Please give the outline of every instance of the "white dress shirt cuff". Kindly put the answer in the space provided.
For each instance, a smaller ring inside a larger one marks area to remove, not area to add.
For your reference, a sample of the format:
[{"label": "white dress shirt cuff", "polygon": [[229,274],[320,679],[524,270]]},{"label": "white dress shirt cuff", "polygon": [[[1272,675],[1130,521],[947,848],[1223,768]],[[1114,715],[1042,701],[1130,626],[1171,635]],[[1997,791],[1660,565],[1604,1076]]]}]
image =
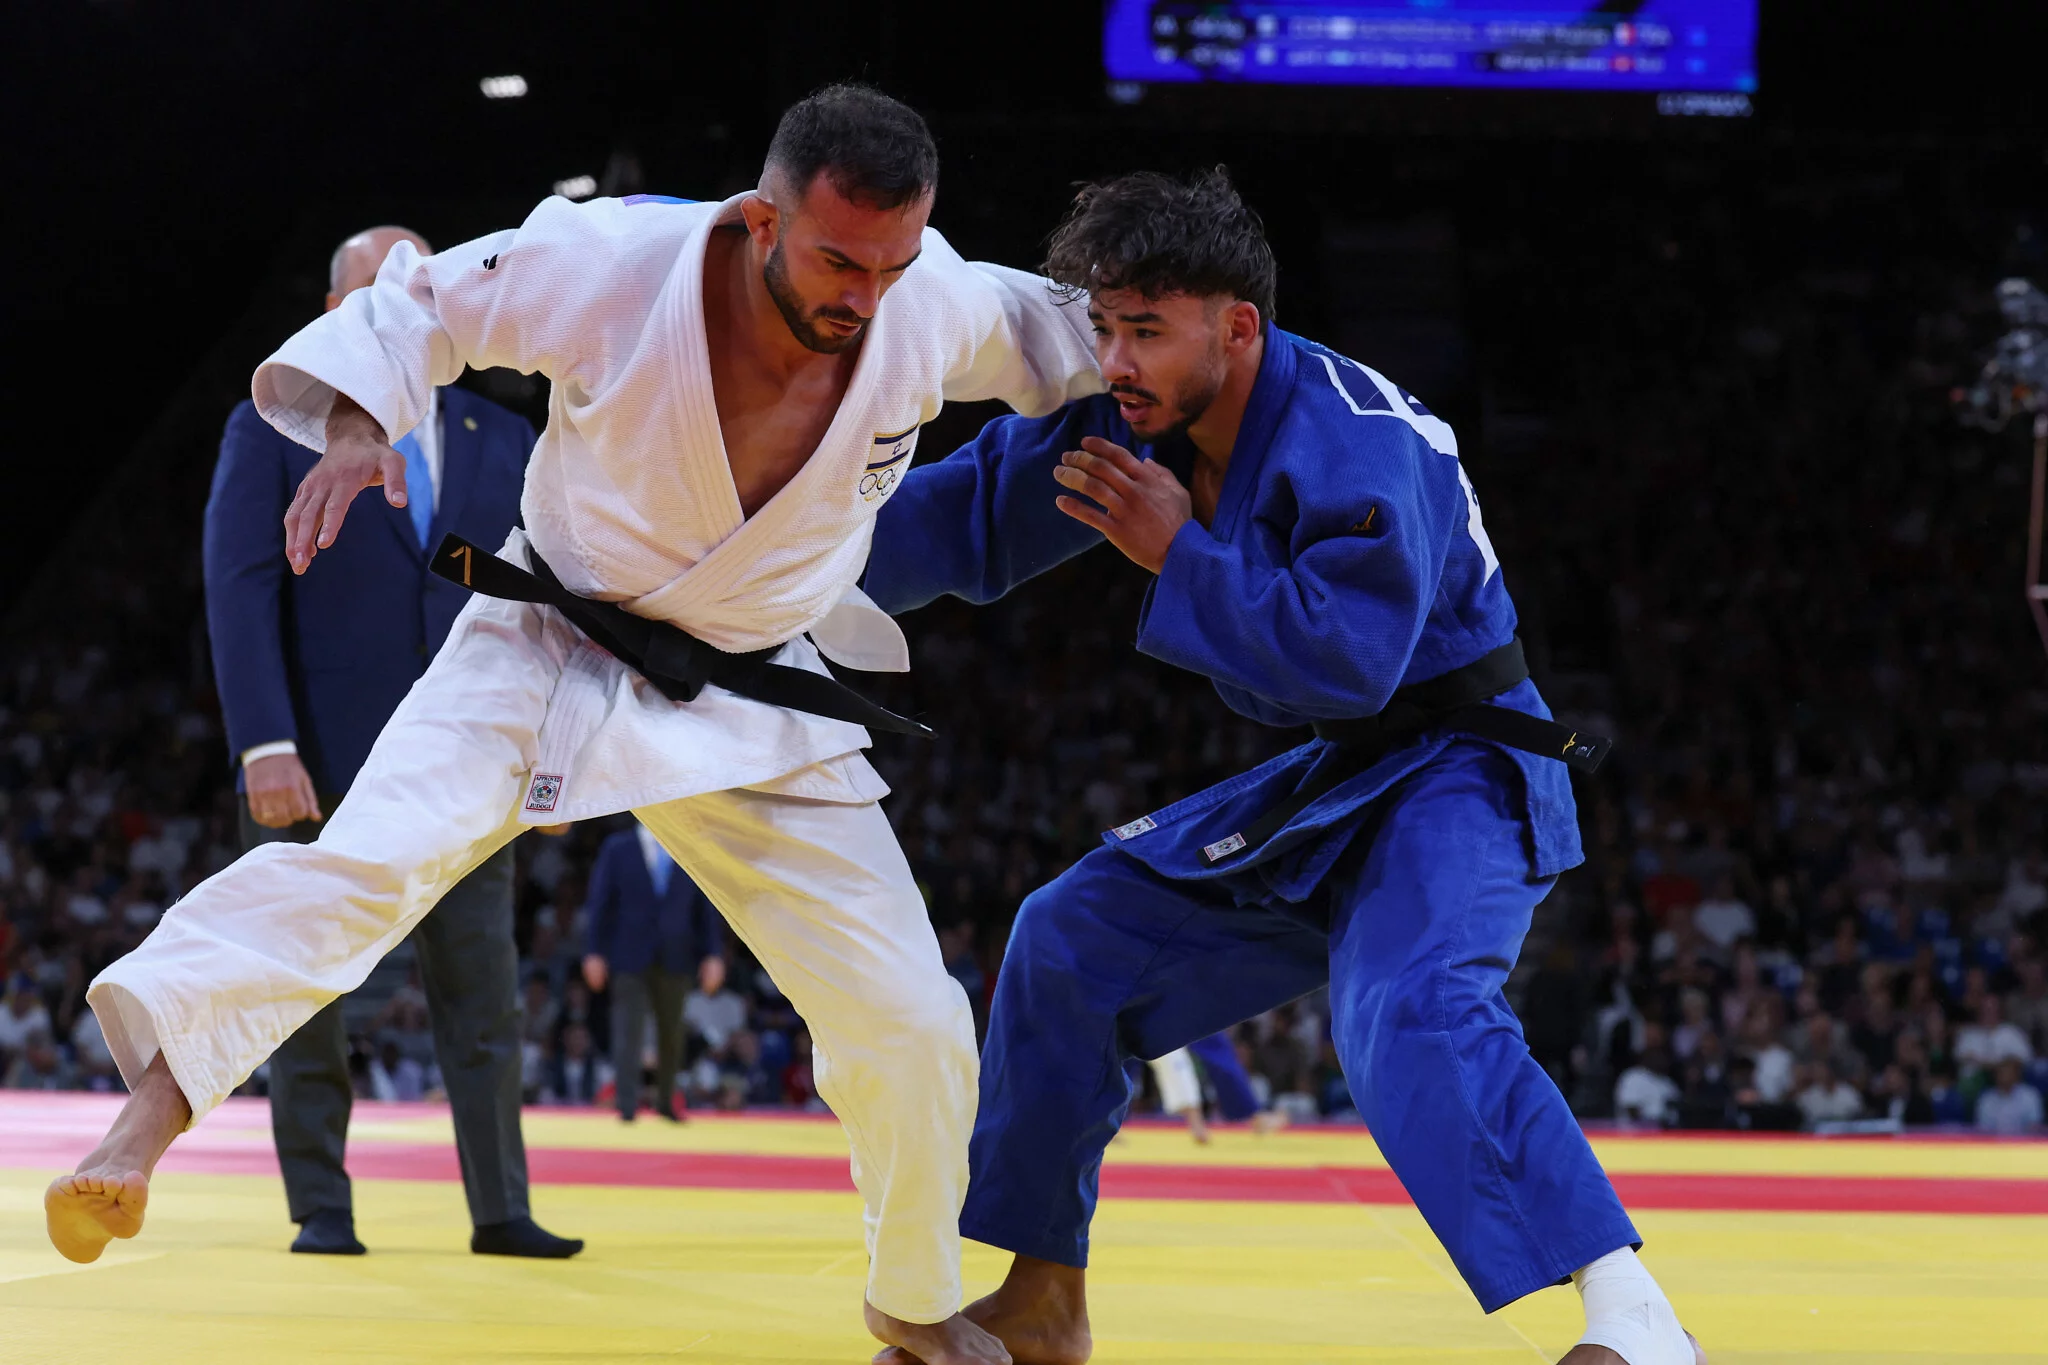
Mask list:
[{"label": "white dress shirt cuff", "polygon": [[242,753],[240,761],[245,768],[256,760],[282,754],[297,754],[296,742],[290,738],[254,746]]}]

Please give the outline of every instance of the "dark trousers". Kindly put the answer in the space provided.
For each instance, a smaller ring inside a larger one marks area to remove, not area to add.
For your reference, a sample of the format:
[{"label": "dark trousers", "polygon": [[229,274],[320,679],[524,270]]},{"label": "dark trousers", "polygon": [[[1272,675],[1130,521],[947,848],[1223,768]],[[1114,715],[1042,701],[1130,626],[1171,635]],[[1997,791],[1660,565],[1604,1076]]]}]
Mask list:
[{"label": "dark trousers", "polygon": [[[508,844],[449,891],[411,934],[432,1024],[436,1056],[450,1103],[466,1195],[473,1223],[486,1226],[528,1216],[528,1173],[520,1121],[522,1052],[513,905],[514,853]],[[351,1209],[351,1185],[343,1163],[353,1093],[341,999],[323,1008],[278,1048],[269,1061],[273,1131],[292,1221],[301,1223],[321,1208]],[[256,825],[243,799],[240,829],[245,850],[270,841],[312,842],[321,826],[306,821],[283,830]],[[323,811],[331,812],[339,798],[323,798]]]},{"label": "dark trousers", "polygon": [[656,1034],[655,1094],[650,1098],[655,1111],[672,1116],[674,1077],[681,1066],[683,1050],[683,1006],[692,984],[691,977],[655,966],[643,972],[617,972],[610,981],[612,1050],[618,1112],[630,1118],[638,1111],[642,1064],[642,1048],[647,1010],[653,1010]]}]

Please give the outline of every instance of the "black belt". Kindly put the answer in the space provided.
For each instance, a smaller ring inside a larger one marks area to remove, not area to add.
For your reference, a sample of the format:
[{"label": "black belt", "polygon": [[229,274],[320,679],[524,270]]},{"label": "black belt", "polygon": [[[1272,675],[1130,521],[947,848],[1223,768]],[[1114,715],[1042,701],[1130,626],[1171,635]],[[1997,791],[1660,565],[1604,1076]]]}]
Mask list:
[{"label": "black belt", "polygon": [[1383,710],[1370,717],[1314,722],[1315,733],[1338,748],[1292,795],[1264,812],[1250,827],[1204,848],[1203,858],[1212,865],[1259,848],[1312,802],[1368,768],[1391,750],[1431,729],[1453,729],[1511,748],[1556,759],[1581,772],[1595,772],[1613,745],[1610,739],[1584,736],[1560,723],[1484,702],[1529,677],[1521,642],[1516,639],[1464,667],[1397,691]]},{"label": "black belt", "polygon": [[829,676],[768,662],[780,646],[749,653],[726,653],[671,624],[638,617],[616,604],[583,598],[565,589],[538,554],[530,552],[535,571],[528,572],[450,533],[438,545],[431,566],[436,575],[488,597],[553,606],[597,644],[645,677],[663,695],[676,702],[692,702],[707,682],[749,699],[893,733],[929,737],[933,731],[918,722],[893,713]]}]

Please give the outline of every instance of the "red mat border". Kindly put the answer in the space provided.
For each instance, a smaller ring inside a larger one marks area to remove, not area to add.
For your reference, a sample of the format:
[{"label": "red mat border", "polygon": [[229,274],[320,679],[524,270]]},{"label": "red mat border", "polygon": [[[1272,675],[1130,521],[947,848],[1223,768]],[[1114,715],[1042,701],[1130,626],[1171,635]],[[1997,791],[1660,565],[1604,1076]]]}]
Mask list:
[{"label": "red mat border", "polygon": [[[1617,1192],[1629,1208],[1684,1210],[2048,1215],[2048,1181],[1999,1178],[1618,1172],[1610,1175]],[[528,1148],[530,1177],[538,1184],[778,1191],[847,1192],[853,1190],[845,1158],[546,1147]],[[1102,1169],[1102,1194],[1113,1199],[1408,1205],[1408,1194],[1391,1171],[1381,1168],[1332,1166],[1278,1167],[1112,1162]],[[440,1144],[362,1142],[348,1151],[349,1172],[359,1178],[453,1181],[461,1177],[454,1149]],[[160,1168],[167,1172],[248,1175],[276,1174],[275,1152],[253,1134],[247,1143],[174,1145]],[[0,1141],[0,1166],[61,1170],[75,1163],[77,1143],[60,1134],[23,1134]]]}]

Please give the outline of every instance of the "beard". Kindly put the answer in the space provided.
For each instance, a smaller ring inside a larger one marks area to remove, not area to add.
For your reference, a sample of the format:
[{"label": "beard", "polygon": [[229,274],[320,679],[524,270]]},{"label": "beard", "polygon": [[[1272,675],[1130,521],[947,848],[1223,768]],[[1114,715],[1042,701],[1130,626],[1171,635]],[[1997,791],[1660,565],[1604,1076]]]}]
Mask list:
[{"label": "beard", "polygon": [[1111,383],[1109,389],[1110,394],[1125,393],[1156,404],[1160,416],[1171,415],[1167,425],[1156,431],[1145,433],[1143,438],[1149,442],[1167,441],[1185,436],[1190,427],[1203,416],[1219,394],[1227,373],[1227,366],[1220,340],[1212,345],[1207,364],[1175,385],[1170,403],[1162,400],[1158,394],[1132,385]]},{"label": "beard", "polygon": [[[782,244],[779,239],[768,255],[763,271],[763,280],[772,300],[795,339],[808,350],[824,354],[839,354],[856,347],[864,337],[866,321],[847,308],[823,306],[806,313],[805,303],[790,281]],[[816,325],[816,318],[830,318],[836,321],[858,325],[859,330],[843,336]]]}]

